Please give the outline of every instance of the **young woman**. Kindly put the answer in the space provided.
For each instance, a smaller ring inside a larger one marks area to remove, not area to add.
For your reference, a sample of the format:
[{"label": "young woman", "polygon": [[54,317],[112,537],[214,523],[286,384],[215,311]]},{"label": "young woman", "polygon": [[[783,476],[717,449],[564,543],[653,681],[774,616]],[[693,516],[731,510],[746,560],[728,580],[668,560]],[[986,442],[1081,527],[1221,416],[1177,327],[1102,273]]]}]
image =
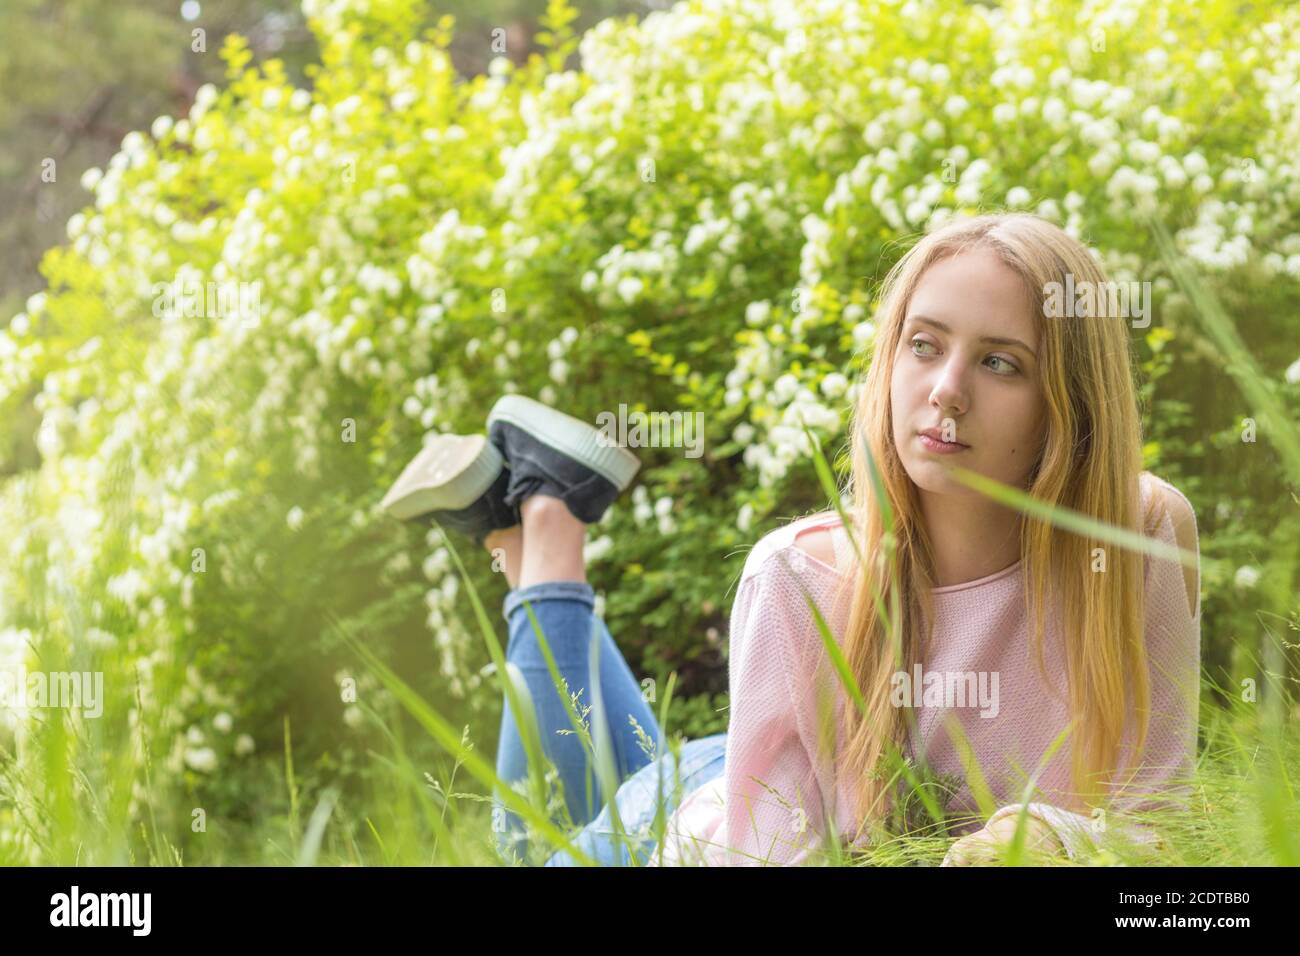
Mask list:
[{"label": "young woman", "polygon": [[[1011,837],[1021,805],[1027,803],[1027,846],[1070,855],[1108,833],[1150,843],[1150,831],[1122,815],[1175,803],[1196,748],[1199,674],[1199,560],[1155,558],[1058,529],[975,493],[952,472],[952,465],[1028,492],[1035,498],[1198,554],[1192,507],[1176,488],[1141,469],[1141,437],[1128,326],[1111,306],[1058,318],[1047,306],[1054,289],[1112,289],[1090,251],[1049,222],[1022,213],[954,220],[920,240],[891,270],[881,290],[875,351],[852,413],[851,529],[833,511],[800,518],[759,539],[745,563],[731,615],[728,732],[686,742],[676,766],[653,715],[595,608],[581,556],[585,529],[631,481],[638,463],[625,449],[606,446],[592,427],[518,395],[503,397],[489,417],[489,436],[440,436],[408,467],[385,501],[398,518],[429,517],[470,534],[503,562],[511,590],[502,609],[511,631],[506,656],[529,691],[547,756],[554,762],[580,850],[608,865],[631,862],[551,679],[523,605],[530,604],[580,711],[588,709],[592,636],[599,642],[599,685],[610,748],[621,782],[614,801],[641,863],[800,864],[818,860],[832,838],[861,846],[875,838],[898,801],[897,753],[949,785],[933,790],[958,835],[944,865],[980,862]],[[528,771],[514,717],[506,705],[497,756],[500,779],[521,787]],[[806,599],[816,602],[863,696],[863,709],[844,693]],[[506,859],[526,858],[519,818],[496,807],[497,847]],[[660,803],[671,818],[662,855],[648,832]],[[893,526],[875,499],[868,453],[878,467]],[[545,865],[573,865],[568,852],[557,852]]]}]

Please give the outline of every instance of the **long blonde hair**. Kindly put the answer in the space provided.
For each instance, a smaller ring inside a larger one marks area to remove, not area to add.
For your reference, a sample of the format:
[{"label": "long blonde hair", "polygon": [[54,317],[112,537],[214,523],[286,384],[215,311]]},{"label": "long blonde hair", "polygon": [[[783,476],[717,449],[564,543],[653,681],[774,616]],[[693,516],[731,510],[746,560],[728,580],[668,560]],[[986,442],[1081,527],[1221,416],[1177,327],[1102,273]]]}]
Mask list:
[{"label": "long blonde hair", "polygon": [[[879,821],[890,804],[890,789],[882,772],[891,741],[901,755],[909,733],[903,709],[891,704],[891,676],[900,668],[909,674],[922,657],[933,625],[929,590],[937,585],[931,546],[922,520],[917,489],[905,472],[893,439],[890,379],[908,305],[924,271],[936,261],[976,248],[991,250],[1022,278],[1040,334],[1039,364],[1046,416],[1045,443],[1024,490],[1043,502],[1068,508],[1111,525],[1139,531],[1141,434],[1129,333],[1111,298],[1108,311],[1095,318],[1045,319],[1049,282],[1105,283],[1106,274],[1086,247],[1049,222],[1030,214],[989,214],[948,223],[922,238],[890,269],[881,290],[874,355],[851,416],[851,525],[863,561],[850,582],[852,605],[841,649],[866,702],[866,716],[851,701],[844,706],[841,720],[844,748],[836,764],[853,772],[856,817],[865,827]],[[1143,634],[1144,556],[1128,549],[1107,548],[1106,574],[1091,573],[1093,549],[1101,544],[1024,515],[1020,540],[1025,606],[1030,611],[1035,658],[1047,684],[1043,658],[1044,623],[1049,596],[1060,612],[1069,687],[1071,781],[1079,810],[1095,804],[1117,760],[1130,696],[1138,718],[1137,755],[1145,742],[1150,701]],[[873,489],[867,450],[877,464],[894,525],[887,529]],[[897,622],[892,636],[877,609],[877,600]],[[895,564],[892,576],[886,553],[891,542]]]}]

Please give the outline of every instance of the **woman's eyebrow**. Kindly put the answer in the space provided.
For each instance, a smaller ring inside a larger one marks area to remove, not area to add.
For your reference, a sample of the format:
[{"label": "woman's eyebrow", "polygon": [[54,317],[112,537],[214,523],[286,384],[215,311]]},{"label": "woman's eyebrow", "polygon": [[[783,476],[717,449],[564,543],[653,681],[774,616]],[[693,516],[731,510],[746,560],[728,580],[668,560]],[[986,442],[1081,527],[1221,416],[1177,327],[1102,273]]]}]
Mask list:
[{"label": "woman's eyebrow", "polygon": [[[1036,352],[1022,341],[1014,338],[985,336],[980,341],[985,343],[1003,345],[1017,346],[1023,349],[1036,359]],[[919,324],[930,325],[947,334],[951,334],[951,327],[937,320],[924,315],[913,315],[908,317],[909,321]]]}]

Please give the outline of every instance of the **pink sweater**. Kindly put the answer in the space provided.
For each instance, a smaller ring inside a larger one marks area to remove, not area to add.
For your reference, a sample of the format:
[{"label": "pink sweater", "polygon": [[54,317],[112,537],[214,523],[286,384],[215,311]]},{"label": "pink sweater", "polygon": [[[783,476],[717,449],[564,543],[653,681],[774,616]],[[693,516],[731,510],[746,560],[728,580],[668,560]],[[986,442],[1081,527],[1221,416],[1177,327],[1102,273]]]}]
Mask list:
[{"label": "pink sweater", "polygon": [[[819,526],[831,529],[839,568],[849,568],[856,559],[837,514],[807,516],[767,534],[754,546],[744,566],[730,621],[730,711],[724,775],[687,795],[671,819],[663,856],[651,865],[795,865],[816,860],[827,813],[833,813],[838,833],[855,834],[848,777],[815,757],[815,686],[833,689],[837,720],[845,700],[801,590],[810,592],[837,641],[843,641],[849,598],[834,602],[841,573],[795,546],[796,535]],[[933,769],[965,779],[962,762],[940,721],[950,712],[959,718],[999,810],[990,820],[1018,811],[1025,783],[1054,739],[1067,726],[1066,673],[1058,621],[1048,614],[1043,659],[1058,695],[1043,685],[1031,649],[1019,562],[981,579],[934,589],[935,630],[924,672],[985,672],[983,706],[951,707],[923,696],[915,714]],[[1191,613],[1182,568],[1172,560],[1146,559],[1146,632],[1152,697],[1145,758],[1104,825],[1145,843],[1152,835],[1144,828],[1115,818],[1114,811],[1151,809],[1160,803],[1152,794],[1180,791],[1179,779],[1190,771],[1196,748],[1200,657],[1200,605]],[[1041,771],[1028,811],[1054,828],[1071,858],[1104,834],[1092,818],[1063,808],[1070,788],[1070,739]],[[964,783],[946,812],[979,815],[969,787]],[[1183,497],[1173,486],[1145,472],[1141,481],[1143,513],[1157,487]],[[1171,516],[1162,508],[1154,537],[1176,544]],[[1122,745],[1126,762],[1134,741],[1130,724]],[[971,832],[982,825],[976,818],[956,832]]]}]

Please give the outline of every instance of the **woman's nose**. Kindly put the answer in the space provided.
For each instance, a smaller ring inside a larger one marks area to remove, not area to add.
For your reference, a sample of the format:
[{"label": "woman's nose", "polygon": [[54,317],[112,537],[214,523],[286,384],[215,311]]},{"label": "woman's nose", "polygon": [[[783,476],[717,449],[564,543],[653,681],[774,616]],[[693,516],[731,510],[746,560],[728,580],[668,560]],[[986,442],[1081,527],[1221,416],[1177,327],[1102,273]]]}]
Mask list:
[{"label": "woman's nose", "polygon": [[930,402],[942,411],[950,410],[956,414],[963,414],[967,409],[968,399],[963,371],[958,361],[954,358],[943,366],[930,396]]}]

